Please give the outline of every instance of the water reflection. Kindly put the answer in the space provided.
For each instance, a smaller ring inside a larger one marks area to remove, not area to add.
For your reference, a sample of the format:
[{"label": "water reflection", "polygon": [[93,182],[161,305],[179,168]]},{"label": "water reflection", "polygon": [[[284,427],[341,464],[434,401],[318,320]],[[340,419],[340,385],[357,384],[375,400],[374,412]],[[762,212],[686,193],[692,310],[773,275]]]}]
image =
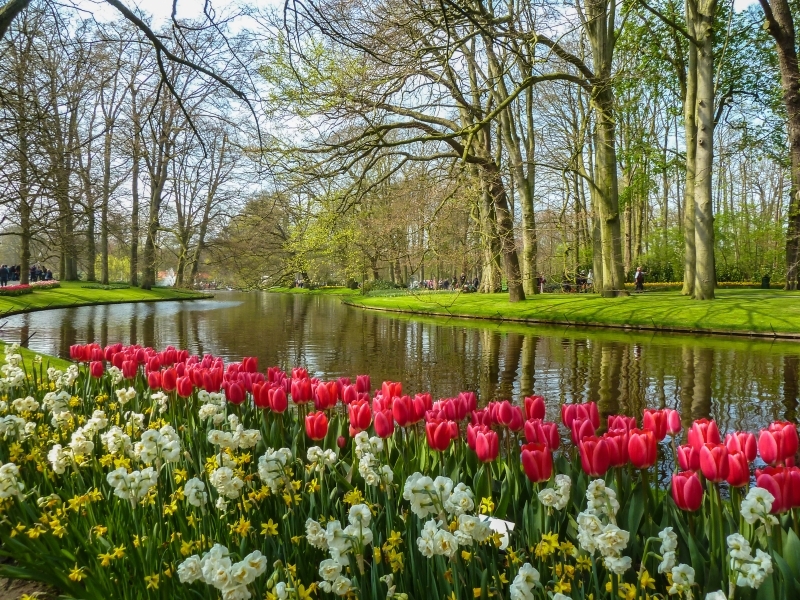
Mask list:
[{"label": "water reflection", "polygon": [[47,311],[8,318],[1,332],[6,340],[26,342],[31,349],[67,357],[70,344],[97,341],[103,345],[117,341],[161,347],[171,344],[200,354],[209,352],[233,361],[247,355],[259,356],[260,365],[304,366],[324,378],[370,373],[375,383],[385,379],[402,380],[409,391],[429,390],[437,397],[453,395],[461,390],[477,390],[482,400],[540,394],[549,399],[548,418],[558,419],[560,402],[598,401],[602,413],[640,414],[645,406],[679,408],[684,423],[707,415],[717,418],[722,427],[754,429],[773,419],[797,420],[800,344],[742,339],[658,335],[492,324],[389,316],[344,306],[336,298],[264,294],[222,293],[213,300],[151,304],[112,305]]}]

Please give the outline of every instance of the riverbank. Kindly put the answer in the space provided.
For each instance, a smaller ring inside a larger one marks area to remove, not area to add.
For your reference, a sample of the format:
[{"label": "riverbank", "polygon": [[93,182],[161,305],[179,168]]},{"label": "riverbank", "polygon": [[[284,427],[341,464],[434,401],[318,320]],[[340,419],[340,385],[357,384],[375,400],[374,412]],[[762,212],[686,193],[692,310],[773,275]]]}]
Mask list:
[{"label": "riverbank", "polygon": [[150,302],[176,300],[191,300],[211,297],[211,295],[203,292],[170,288],[155,288],[147,290],[136,287],[101,286],[85,282],[62,282],[59,288],[41,290],[35,289],[32,293],[20,296],[0,296],[0,318],[16,314],[56,308],[135,302]]},{"label": "riverbank", "polygon": [[717,299],[710,302],[693,301],[677,292],[648,292],[621,298],[605,299],[593,294],[550,294],[538,295],[523,302],[509,303],[507,294],[457,294],[449,292],[384,296],[362,296],[345,299],[346,304],[366,309],[445,317],[457,317],[538,324],[555,324],[690,333],[740,335],[800,339],[800,292],[787,292],[774,290],[722,289],[716,291]]},{"label": "riverbank", "polygon": [[266,291],[273,293],[296,294],[315,295],[338,296],[344,296],[348,297],[355,296],[360,296],[361,292],[357,289],[354,290],[346,287],[340,286],[321,287],[316,289],[280,287],[275,286],[267,289]]}]

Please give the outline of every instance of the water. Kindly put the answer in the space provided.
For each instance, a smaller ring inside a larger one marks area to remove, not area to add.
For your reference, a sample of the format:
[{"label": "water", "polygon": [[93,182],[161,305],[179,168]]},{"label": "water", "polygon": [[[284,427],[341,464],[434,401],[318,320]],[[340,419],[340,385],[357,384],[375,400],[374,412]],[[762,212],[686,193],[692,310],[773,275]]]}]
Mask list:
[{"label": "water", "polygon": [[477,390],[481,401],[539,394],[548,398],[548,419],[559,419],[559,403],[597,400],[604,415],[618,412],[639,415],[644,407],[671,407],[680,410],[685,422],[712,415],[723,429],[756,429],[775,419],[796,421],[798,413],[798,374],[800,370],[800,343],[723,337],[650,334],[557,327],[530,327],[453,319],[431,319],[372,312],[346,306],[334,297],[256,293],[219,292],[213,300],[115,305],[50,310],[7,318],[1,334],[5,340],[22,342],[35,351],[66,357],[71,343],[135,343],[162,348],[169,344],[198,353],[212,353],[236,361],[243,356],[257,356],[262,370],[271,365],[304,366],[323,379],[370,373],[374,388],[384,379],[403,381],[406,392],[429,391],[436,397],[452,396],[463,390]]}]

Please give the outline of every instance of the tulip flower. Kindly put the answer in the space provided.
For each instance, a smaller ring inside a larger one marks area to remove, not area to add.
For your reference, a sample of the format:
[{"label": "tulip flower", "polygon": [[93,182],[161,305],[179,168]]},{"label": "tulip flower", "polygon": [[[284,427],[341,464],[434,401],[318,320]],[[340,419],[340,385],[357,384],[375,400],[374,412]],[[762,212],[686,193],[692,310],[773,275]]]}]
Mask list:
[{"label": "tulip flower", "polygon": [[479,461],[484,463],[493,461],[497,458],[499,451],[499,439],[497,433],[490,429],[483,427],[475,435],[475,445],[474,449],[477,455]]},{"label": "tulip flower", "polygon": [[602,477],[607,471],[610,465],[610,453],[609,453],[606,440],[593,436],[582,439],[578,444],[580,452],[581,462],[582,469],[590,476],[595,477]]},{"label": "tulip flower", "polygon": [[138,368],[138,364],[134,361],[125,360],[122,364],[121,370],[124,378],[129,380],[134,379],[137,373]]},{"label": "tulip flower", "polygon": [[285,390],[281,386],[267,390],[269,406],[271,410],[277,413],[284,413],[288,407],[288,399]]},{"label": "tulip flower", "polygon": [[370,408],[369,402],[361,400],[362,401],[357,400],[348,405],[348,409],[350,424],[353,429],[357,433],[366,430],[370,425],[372,421],[372,414]]},{"label": "tulip flower", "polygon": [[224,386],[225,394],[227,401],[234,404],[241,404],[245,398],[245,389],[239,382],[227,382]]},{"label": "tulip flower", "polygon": [[293,378],[290,386],[290,390],[292,401],[296,404],[301,404],[309,402],[312,398],[311,380],[306,377],[304,378]]},{"label": "tulip flower", "polygon": [[415,422],[415,412],[413,402],[409,396],[403,396],[401,397],[396,397],[393,399],[391,408],[394,421],[401,427],[407,427]]},{"label": "tulip flower", "polygon": [[292,379],[308,379],[309,375],[307,369],[298,367],[292,368]]},{"label": "tulip flower", "polygon": [[749,462],[745,454],[737,450],[728,450],[728,474],[726,478],[727,483],[733,487],[741,487],[747,485],[750,480]]},{"label": "tulip flower", "polygon": [[688,432],[688,443],[699,452],[706,443],[715,444],[721,444],[721,439],[717,425],[714,420],[709,420],[704,418],[694,421]]},{"label": "tulip flower", "polygon": [[545,422],[539,419],[532,419],[525,422],[524,426],[525,436],[528,443],[543,443],[552,451],[557,450],[560,444],[560,438],[557,423]]},{"label": "tulip flower", "polygon": [[687,444],[687,445],[678,446],[677,453],[678,462],[681,469],[695,471],[700,470],[700,451],[696,449],[692,446]]},{"label": "tulip flower", "polygon": [[183,398],[187,398],[191,396],[194,390],[194,387],[192,383],[191,378],[187,376],[184,376],[177,379],[176,383],[176,387],[178,395]]},{"label": "tulip flower", "polygon": [[624,429],[627,431],[637,427],[636,418],[622,415],[608,415],[608,430],[617,429]]},{"label": "tulip flower", "polygon": [[667,436],[667,414],[665,410],[645,409],[643,419],[643,425],[642,429],[649,430],[653,432],[657,441],[661,441]]},{"label": "tulip flower", "polygon": [[572,422],[577,419],[589,419],[596,430],[599,426],[599,413],[595,402],[591,402],[580,404],[562,404],[561,409],[562,417],[562,421],[568,428],[572,428]]},{"label": "tulip flower", "polygon": [[348,405],[355,400],[358,399],[358,392],[356,386],[352,385],[343,385],[341,392],[342,402],[346,405]]},{"label": "tulip flower", "polygon": [[357,375],[356,380],[356,389],[358,393],[369,393],[371,385],[370,384],[370,375]]},{"label": "tulip flower", "polygon": [[528,420],[535,419],[543,420],[545,417],[545,413],[546,407],[544,398],[541,396],[529,396],[524,399],[525,412]]},{"label": "tulip flower", "polygon": [[427,411],[431,409],[433,404],[431,395],[427,393],[416,394],[412,401],[413,422],[418,422],[423,419]]},{"label": "tulip flower", "polygon": [[525,474],[533,483],[537,483],[551,479],[553,469],[552,454],[549,448],[543,444],[535,443],[531,443],[521,446],[521,461]]},{"label": "tulip flower", "polygon": [[374,426],[376,435],[381,438],[386,438],[391,437],[394,431],[394,422],[391,408],[383,410],[375,411],[374,418]]},{"label": "tulip flower", "polygon": [[628,453],[631,464],[638,469],[645,469],[654,465],[657,458],[657,442],[655,433],[651,430],[632,429],[629,433],[628,446]]},{"label": "tulip flower", "polygon": [[158,356],[156,356],[149,359],[146,364],[148,372],[159,371],[161,370],[161,362]]},{"label": "tulip flower", "polygon": [[344,449],[347,444],[347,438],[343,436],[338,436],[337,441],[337,445],[340,449]]},{"label": "tulip flower", "polygon": [[101,378],[104,372],[104,367],[102,361],[94,361],[90,363],[90,373],[91,377],[96,378]]},{"label": "tulip flower", "polygon": [[718,483],[726,479],[729,473],[728,452],[724,444],[718,444],[706,443],[700,450],[700,465],[703,475],[710,481]]},{"label": "tulip flower", "polygon": [[800,507],[800,467],[770,467],[756,471],[756,485],[770,492],[775,499],[771,510],[772,514],[777,514]]},{"label": "tulip flower", "polygon": [[153,371],[148,374],[148,385],[149,389],[153,390],[157,390],[161,389],[161,372],[157,371]]},{"label": "tulip flower", "polygon": [[255,357],[244,357],[242,360],[242,367],[245,372],[250,373],[256,373],[258,370],[258,359]]},{"label": "tulip flower", "polygon": [[587,437],[594,436],[596,431],[595,427],[589,419],[573,419],[571,425],[571,439],[573,444],[576,445],[583,439]]},{"label": "tulip flower", "polygon": [[608,430],[602,437],[606,442],[609,455],[609,466],[613,468],[624,466],[628,462],[629,458],[628,444],[629,440],[629,432],[624,428]]},{"label": "tulip flower", "polygon": [[671,409],[663,409],[667,415],[667,433],[674,437],[682,431],[682,425],[681,421],[680,414],[677,410]]},{"label": "tulip flower", "polygon": [[798,435],[796,427],[793,423],[787,422],[774,422],[769,425],[768,429],[761,431],[758,440],[758,449],[762,459],[767,463],[774,466],[783,463],[789,466],[794,465],[794,457],[798,450]]},{"label": "tulip flower", "polygon": [[177,374],[174,368],[170,367],[161,372],[161,386],[165,392],[171,392],[176,389]]},{"label": "tulip flower", "polygon": [[458,427],[455,422],[443,419],[429,420],[426,424],[426,435],[429,447],[434,450],[439,451],[444,451],[449,447],[450,441],[458,435]]},{"label": "tulip flower", "polygon": [[314,394],[314,403],[317,410],[327,410],[335,407],[338,399],[338,387],[336,382],[328,382],[326,383],[320,383],[316,386]]},{"label": "tulip flower", "polygon": [[[475,392],[461,392],[458,396],[458,401],[464,404],[466,409],[465,416],[473,411],[477,409],[477,398]],[[426,395],[430,398],[430,393]]]},{"label": "tulip flower", "polygon": [[725,444],[729,452],[739,452],[743,454],[748,462],[755,460],[757,453],[757,442],[754,434],[749,432],[737,432],[727,434],[725,440]]},{"label": "tulip flower", "polygon": [[381,388],[381,392],[384,398],[391,399],[397,397],[402,396],[402,383],[396,382],[384,381]]},{"label": "tulip flower", "polygon": [[317,441],[323,440],[326,436],[328,431],[328,419],[325,413],[321,411],[316,411],[308,414],[305,419],[305,427],[307,436],[311,439]]},{"label": "tulip flower", "polygon": [[521,431],[524,427],[524,421],[525,421],[521,407],[511,405],[510,401],[503,401],[499,403],[497,411],[498,423],[513,431]]},{"label": "tulip flower", "polygon": [[695,511],[699,509],[702,504],[703,498],[703,488],[699,478],[694,471],[685,471],[674,474],[672,478],[671,493],[673,499],[678,508],[685,511]]}]

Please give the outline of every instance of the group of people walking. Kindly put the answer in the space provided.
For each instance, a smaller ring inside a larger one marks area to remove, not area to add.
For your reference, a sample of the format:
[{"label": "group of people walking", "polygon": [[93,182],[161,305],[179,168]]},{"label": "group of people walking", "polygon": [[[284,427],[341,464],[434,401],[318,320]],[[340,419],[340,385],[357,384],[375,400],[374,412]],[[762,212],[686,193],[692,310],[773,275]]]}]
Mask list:
[{"label": "group of people walking", "polygon": [[[437,280],[436,277],[419,282],[418,287],[430,290],[445,290],[476,291],[479,285],[479,280],[477,276],[471,281],[468,281],[465,272],[458,277],[454,275],[452,279],[446,278]],[[413,288],[417,287],[416,281],[410,286]]]},{"label": "group of people walking", "polygon": [[[0,287],[5,287],[10,282],[16,282],[20,281],[21,269],[20,265],[8,265],[4,264],[0,266]],[[53,280],[53,272],[42,265],[32,265],[29,270],[29,282],[44,281],[49,281]]]}]

